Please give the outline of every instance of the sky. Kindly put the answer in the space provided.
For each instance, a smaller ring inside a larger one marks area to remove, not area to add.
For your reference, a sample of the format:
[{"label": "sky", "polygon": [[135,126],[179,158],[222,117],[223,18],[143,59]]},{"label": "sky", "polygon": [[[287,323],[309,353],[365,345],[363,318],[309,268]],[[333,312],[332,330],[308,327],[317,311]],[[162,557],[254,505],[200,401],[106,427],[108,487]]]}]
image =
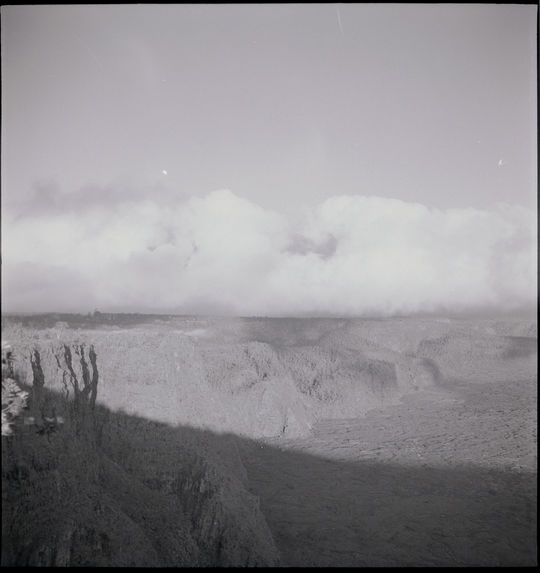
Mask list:
[{"label": "sky", "polygon": [[3,312],[65,312],[112,311],[257,315],[383,315],[533,308],[537,298],[537,6],[510,4],[399,4],[135,5],[1,6],[2,74],[1,238]]}]

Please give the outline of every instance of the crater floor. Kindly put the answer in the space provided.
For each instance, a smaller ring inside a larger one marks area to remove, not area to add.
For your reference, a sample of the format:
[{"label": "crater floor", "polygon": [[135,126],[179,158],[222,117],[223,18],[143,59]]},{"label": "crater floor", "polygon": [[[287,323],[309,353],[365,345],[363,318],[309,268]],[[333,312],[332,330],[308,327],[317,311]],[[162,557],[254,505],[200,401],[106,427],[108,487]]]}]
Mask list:
[{"label": "crater floor", "polygon": [[366,416],[355,419],[320,421],[310,437],[294,439],[270,439],[243,450],[243,460],[249,475],[252,491],[261,498],[261,507],[281,553],[283,566],[466,566],[537,565],[536,522],[536,379],[525,380],[478,384],[457,381],[405,396],[400,404],[370,411]]}]

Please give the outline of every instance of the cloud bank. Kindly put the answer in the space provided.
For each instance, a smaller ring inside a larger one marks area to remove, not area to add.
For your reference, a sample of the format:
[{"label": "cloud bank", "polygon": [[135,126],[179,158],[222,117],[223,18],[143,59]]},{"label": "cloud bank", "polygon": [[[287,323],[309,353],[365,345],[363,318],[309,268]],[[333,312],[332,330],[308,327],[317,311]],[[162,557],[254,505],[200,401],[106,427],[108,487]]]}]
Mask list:
[{"label": "cloud bank", "polygon": [[135,193],[99,194],[91,191],[70,198],[49,187],[46,201],[19,202],[16,209],[2,213],[2,299],[4,312],[87,312],[91,310],[196,313],[272,316],[289,315],[356,315],[385,316],[426,312],[465,312],[476,309],[506,311],[537,303],[536,214],[520,205],[498,204],[489,210],[469,209],[432,210],[420,204],[373,196],[350,195],[334,196],[294,217],[267,210],[224,189],[199,197]]}]

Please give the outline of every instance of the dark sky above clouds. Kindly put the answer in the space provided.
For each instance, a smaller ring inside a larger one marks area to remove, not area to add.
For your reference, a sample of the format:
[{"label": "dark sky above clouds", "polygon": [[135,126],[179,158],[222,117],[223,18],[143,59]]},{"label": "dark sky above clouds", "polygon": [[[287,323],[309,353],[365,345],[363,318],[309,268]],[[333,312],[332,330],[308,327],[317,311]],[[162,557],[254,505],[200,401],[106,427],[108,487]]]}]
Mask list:
[{"label": "dark sky above clouds", "polygon": [[5,310],[22,311],[111,309],[228,312],[238,314],[383,314],[521,306],[536,301],[536,26],[536,5],[468,4],[272,4],[266,5],[190,5],[2,6],[2,302]]}]

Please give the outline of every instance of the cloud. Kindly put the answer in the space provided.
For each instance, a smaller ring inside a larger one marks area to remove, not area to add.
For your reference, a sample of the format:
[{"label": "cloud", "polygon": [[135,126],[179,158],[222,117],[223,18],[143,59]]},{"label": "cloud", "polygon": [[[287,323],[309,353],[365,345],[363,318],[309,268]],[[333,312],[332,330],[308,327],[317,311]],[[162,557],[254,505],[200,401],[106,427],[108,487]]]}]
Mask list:
[{"label": "cloud", "polygon": [[[289,259],[281,270],[281,281],[285,282],[287,276],[297,278],[288,285],[299,289],[291,298],[303,301],[305,312],[311,306],[324,313],[335,307],[337,312],[381,314],[408,313],[445,309],[457,311],[483,307],[504,308],[521,305],[534,299],[536,281],[534,220],[525,209],[501,205],[490,211],[469,209],[431,210],[422,205],[378,197],[342,196],[330,198],[312,211],[306,226],[307,237],[316,242],[327,236],[335,237],[337,245],[334,255],[326,261],[296,257]],[[309,297],[302,298],[302,289]]]},{"label": "cloud", "polygon": [[302,218],[293,220],[277,212],[267,210],[226,190],[215,191],[203,197],[168,195],[118,193],[115,200],[98,193],[83,203],[83,193],[76,194],[63,206],[51,189],[47,198],[55,197],[52,210],[33,202],[33,209],[23,217],[17,209],[2,215],[2,272],[3,302],[5,311],[64,310],[86,312],[95,308],[115,310],[272,315],[325,314],[338,315],[385,315],[435,311],[506,310],[536,303],[536,219],[532,210],[500,203],[491,209],[430,209],[420,204],[372,196],[351,195],[335,196],[305,211]]}]

